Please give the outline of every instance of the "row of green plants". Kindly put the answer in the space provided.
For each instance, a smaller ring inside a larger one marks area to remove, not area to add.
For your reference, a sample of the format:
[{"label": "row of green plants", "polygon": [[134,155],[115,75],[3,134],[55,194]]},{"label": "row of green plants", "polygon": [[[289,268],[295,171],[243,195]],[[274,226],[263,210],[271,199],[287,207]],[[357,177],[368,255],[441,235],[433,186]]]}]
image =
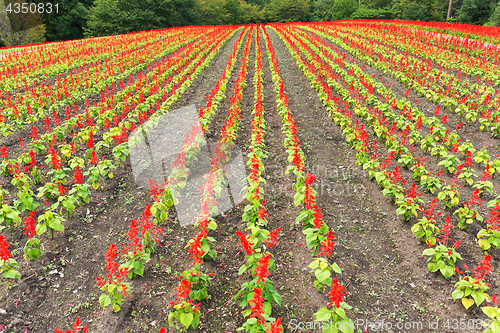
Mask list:
[{"label": "row of green plants", "polygon": [[[211,161],[212,167],[205,179],[202,189],[201,208],[195,221],[196,235],[188,241],[186,245],[193,261],[190,269],[186,269],[180,276],[181,280],[177,289],[177,299],[169,304],[173,311],[169,312],[169,326],[175,326],[173,319],[182,325],[182,329],[198,327],[201,314],[200,304],[195,302],[209,298],[208,289],[210,282],[210,273],[202,271],[201,266],[206,257],[216,258],[217,252],[213,248],[215,239],[207,234],[218,227],[212,216],[219,213],[217,201],[225,185],[225,167],[230,160],[238,127],[238,122],[241,117],[240,113],[241,103],[246,82],[247,67],[254,26],[244,30],[241,36],[245,35],[248,30],[242,60],[238,74],[236,78],[228,112],[228,116],[220,133],[220,137],[212,154]],[[228,66],[233,66],[233,62],[228,61]]]},{"label": "row of green plants", "polygon": [[325,321],[330,323],[327,328],[323,328],[324,333],[335,333],[339,331],[346,333],[353,333],[353,326],[345,311],[352,307],[343,300],[348,294],[344,287],[334,275],[342,273],[341,269],[336,263],[329,260],[332,256],[335,243],[335,236],[323,219],[320,207],[317,205],[316,198],[317,193],[312,185],[316,179],[314,175],[305,173],[305,156],[300,146],[300,142],[297,136],[296,122],[288,106],[288,97],[284,89],[283,81],[280,75],[279,65],[268,32],[264,30],[264,35],[267,48],[268,59],[273,81],[278,112],[282,118],[283,123],[284,146],[287,150],[289,165],[285,173],[292,173],[294,177],[293,189],[295,190],[294,199],[294,205],[303,207],[295,222],[302,225],[302,230],[306,238],[307,245],[311,252],[313,260],[308,266],[314,276],[314,286],[321,292],[325,292],[329,288],[327,295],[330,301],[327,306],[319,309],[314,315],[315,320],[321,322]]},{"label": "row of green plants", "polygon": [[[15,177],[24,175],[17,162],[10,169],[15,176],[13,182],[19,187],[20,207],[12,207],[4,203],[1,223],[13,226],[19,225],[21,221],[20,214],[25,211],[30,212],[29,216],[24,219],[25,228],[30,238],[25,246],[25,258],[35,259],[41,255],[43,249],[38,238],[33,237],[37,234],[40,235],[47,231],[64,231],[63,223],[66,219],[61,215],[63,207],[70,212],[74,209],[76,205],[88,203],[90,199],[90,184],[94,184],[102,175],[104,179],[114,177],[110,171],[119,166],[127,157],[129,153],[128,131],[124,121],[122,127],[124,132],[120,137],[124,141],[113,148],[114,157],[117,163],[114,167],[111,160],[99,159],[95,154],[95,148],[90,146],[91,154],[91,169],[83,173],[79,165],[75,165],[74,180],[72,189],[68,191],[60,180],[56,186],[58,198],[56,203],[46,209],[44,213],[38,216],[38,225],[35,219],[36,208],[40,205],[33,198],[33,193],[29,188],[29,182],[20,180]],[[225,39],[217,40],[210,40],[210,35],[205,39],[214,45],[210,48],[206,48],[205,53],[201,53],[192,68],[188,67],[174,78],[175,82],[170,84],[170,89],[179,80],[179,88],[172,90],[170,96],[150,118],[154,122],[154,117],[168,111],[169,107],[177,100],[192,82],[210,62],[222,46],[236,30],[229,29],[222,35]],[[51,162],[55,176],[59,173],[65,174],[60,164],[60,159],[55,159],[52,151]],[[131,120],[128,124],[128,130],[133,131],[133,124]],[[83,183],[83,176],[88,176],[87,183]],[[8,193],[5,189],[2,189],[2,196]],[[133,111],[126,115],[132,119]],[[31,162],[31,167],[36,167],[36,163]],[[108,136],[108,140],[112,143],[113,138]],[[69,201],[73,206],[64,205]],[[60,213],[55,212],[59,207]],[[157,123],[159,118],[155,118]],[[62,207],[57,206],[62,203]],[[101,171],[105,172],[103,176]]]},{"label": "row of green plants", "polygon": [[[406,182],[399,184],[402,180],[396,169],[393,173],[379,161],[375,144],[372,156],[368,155],[368,138],[364,129],[357,124],[353,127],[352,112],[347,110],[347,105],[355,110],[360,108],[362,102],[353,98],[347,99],[345,109],[341,110],[337,105],[339,99],[333,96],[324,88],[330,85],[317,83],[322,75],[328,76],[327,71],[321,71],[320,67],[308,63],[314,58],[301,57],[297,50],[300,43],[294,43],[287,35],[291,33],[282,28],[275,28],[299,66],[310,80],[313,88],[317,91],[319,96],[329,111],[333,119],[342,129],[347,141],[357,152],[358,163],[369,171],[374,171],[386,175],[380,175],[377,181],[385,190],[402,193],[404,199],[395,201],[400,209],[406,206],[405,211],[411,205],[410,214],[417,215],[417,212],[423,203],[420,198],[421,194],[417,193],[415,184],[409,189],[402,187]],[[463,259],[455,249],[459,246],[460,242],[456,242],[452,245],[447,243],[451,240],[451,220],[448,216],[442,229],[438,229],[442,236],[435,248],[428,242],[430,248],[424,251],[424,255],[430,256],[429,263],[429,271],[439,271],[447,277],[453,275],[451,272],[455,273],[455,263],[457,259]],[[491,257],[487,256],[472,272],[480,272],[472,277],[469,272],[463,273],[455,284],[454,297],[461,298],[464,306],[470,306],[470,299],[479,306],[489,297],[486,293],[488,287],[484,277],[491,271],[488,264]],[[431,234],[435,231],[435,224],[429,222]],[[393,153],[391,152],[388,157],[392,160]],[[428,209],[429,217],[433,214]],[[339,93],[343,98],[348,96]],[[344,80],[343,84],[348,85]]]}]

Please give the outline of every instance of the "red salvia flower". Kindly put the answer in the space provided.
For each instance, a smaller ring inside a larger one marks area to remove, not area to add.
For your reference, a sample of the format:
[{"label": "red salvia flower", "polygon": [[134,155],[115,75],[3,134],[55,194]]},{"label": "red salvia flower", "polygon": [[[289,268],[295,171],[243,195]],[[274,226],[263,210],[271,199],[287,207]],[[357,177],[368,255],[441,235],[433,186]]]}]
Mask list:
[{"label": "red salvia flower", "polygon": [[179,301],[182,299],[187,299],[189,294],[191,291],[191,286],[190,288],[191,283],[189,280],[185,279],[183,279],[180,284],[176,291],[177,291],[177,297],[178,297],[177,301]]},{"label": "red salvia flower", "polygon": [[127,234],[127,238],[131,241],[134,239],[136,239],[138,234],[138,228],[135,219],[132,219],[129,228],[129,233]]},{"label": "red salvia flower", "polygon": [[264,206],[263,205],[265,204],[265,200],[264,200],[258,212],[258,219],[264,221],[264,223],[267,223],[266,219],[266,215],[269,216],[269,215],[266,210]]},{"label": "red salvia flower", "polygon": [[7,261],[12,255],[9,249],[8,250],[9,245],[4,236],[0,234],[0,260],[5,261]]},{"label": "red salvia flower", "polygon": [[250,243],[247,238],[249,236],[247,235],[237,231],[236,233],[240,238],[240,242],[244,248],[247,254],[248,255],[252,255],[250,254],[257,252],[251,247],[255,244],[254,243]]},{"label": "red salvia flower", "polygon": [[21,137],[18,137],[20,144],[21,147],[24,153],[26,153],[26,148],[24,143]]},{"label": "red salvia flower", "polygon": [[331,230],[327,233],[326,238],[324,238],[321,242],[321,250],[318,256],[325,255],[329,257],[331,257],[334,249],[335,241],[335,235],[334,235],[332,230]]},{"label": "red salvia flower", "polygon": [[422,124],[422,119],[420,116],[415,125],[416,130],[417,129],[420,129]]},{"label": "red salvia flower", "polygon": [[486,221],[485,221],[488,225],[488,230],[499,230],[500,228],[500,206],[497,202],[491,211],[490,209],[490,218]]},{"label": "red salvia flower", "polygon": [[53,150],[51,154],[51,159],[52,165],[54,169],[61,169],[61,159],[57,154],[55,150]]},{"label": "red salvia flower", "polygon": [[486,167],[485,171],[481,174],[483,174],[483,178],[482,176],[481,181],[485,181],[491,177],[492,173],[492,171],[488,163],[486,166]]},{"label": "red salvia flower", "polygon": [[89,134],[89,138],[86,144],[89,149],[94,147],[93,133],[92,130]]},{"label": "red salvia flower", "polygon": [[437,116],[440,112],[440,107],[442,106],[438,105],[434,112],[434,115]]},{"label": "red salvia flower", "polygon": [[313,208],[314,212],[313,214],[314,220],[313,218],[314,228],[320,229],[324,224],[324,223],[322,219],[321,209],[316,205]]},{"label": "red salvia flower", "polygon": [[59,119],[54,109],[53,114],[53,119],[56,126],[60,126],[61,124]]},{"label": "red salvia flower", "polygon": [[257,263],[254,273],[257,278],[257,283],[264,282],[264,286],[265,284],[264,279],[271,275],[270,274],[268,270],[269,261],[271,257],[271,254],[263,254],[262,256]]},{"label": "red salvia flower", "polygon": [[32,128],[31,133],[30,135],[33,140],[37,139],[38,135],[37,128],[33,126],[30,128]]},{"label": "red salvia flower", "polygon": [[270,248],[273,246],[278,244],[277,233],[281,231],[282,229],[283,228],[278,228],[270,233],[266,241],[266,246]]},{"label": "red salvia flower", "polygon": [[34,236],[36,233],[36,222],[35,218],[36,214],[36,211],[31,211],[27,217],[25,217],[23,224],[26,226],[22,228],[25,230],[24,235],[28,234],[28,235],[30,238]]},{"label": "red salvia flower", "polygon": [[296,166],[298,171],[302,170],[301,169],[300,167],[302,162],[302,159],[298,152],[298,150],[295,150],[294,156],[292,161]]},{"label": "red salvia flower", "polygon": [[486,255],[484,259],[482,260],[478,266],[471,270],[475,274],[474,278],[477,284],[480,280],[484,279],[485,276],[491,272],[492,272],[491,267],[490,260],[491,262],[491,255]]},{"label": "red salvia flower", "polygon": [[277,318],[274,323],[271,323],[270,328],[266,329],[266,333],[281,333],[283,330],[281,323],[282,319],[281,317],[279,318]]},{"label": "red salvia flower", "polygon": [[115,244],[114,244],[109,245],[109,246],[105,256],[106,260],[107,260],[106,269],[111,275],[115,273],[119,266],[115,259],[118,255],[117,249]]},{"label": "red salvia flower", "polygon": [[249,301],[247,302],[251,304],[250,306],[252,313],[249,318],[257,318],[257,323],[264,323],[265,320],[263,316],[264,312],[264,299],[262,295],[261,289],[257,288],[254,289],[254,294],[253,298]]},{"label": "red salvia flower", "polygon": [[305,193],[304,203],[307,209],[311,209],[314,207],[315,203],[315,198],[312,189],[311,184],[316,181],[316,177],[310,173],[306,175],[305,186],[306,186]]},{"label": "red salvia flower", "polygon": [[327,296],[329,296],[330,303],[327,305],[330,306],[335,305],[336,308],[339,308],[341,303],[343,302],[343,297],[350,294],[346,292],[344,287],[343,286],[339,284],[337,279],[334,279],[332,284],[331,285],[331,289]]},{"label": "red salvia flower", "polygon": [[155,181],[150,178],[149,179],[149,187],[150,191],[149,192],[153,197],[155,201],[156,201],[159,194],[158,187],[160,186]]},{"label": "red salvia flower", "polygon": [[66,195],[64,194],[68,193],[68,189],[67,191],[63,184],[61,184],[58,180],[57,184],[58,182],[58,190],[61,195]]},{"label": "red salvia flower", "polygon": [[450,238],[451,233],[451,229],[453,226],[451,223],[451,219],[448,215],[445,219],[446,222],[445,223],[440,231],[442,234],[440,242],[445,245],[446,245],[448,241],[452,241],[454,240]]},{"label": "red salvia flower", "polygon": [[30,159],[31,161],[30,162],[32,167],[37,166],[36,160],[35,158],[35,154],[31,149],[29,153]]},{"label": "red salvia flower", "polygon": [[7,151],[9,151],[9,149],[8,149],[4,146],[3,145],[0,149],[0,155],[5,159],[7,159]]},{"label": "red salvia flower", "polygon": [[196,237],[192,238],[191,242],[189,244],[190,248],[187,252],[192,254],[191,258],[194,258],[193,264],[195,265],[203,262],[201,258],[205,253],[202,249],[202,242],[204,237],[204,233],[198,233]]},{"label": "red salvia flower", "polygon": [[96,155],[95,150],[92,150],[90,162],[93,164],[99,164],[99,160],[97,156]]},{"label": "red salvia flower", "polygon": [[74,178],[74,183],[77,184],[82,184],[83,182],[83,175],[81,170],[79,166],[77,166],[75,171]]},{"label": "red salvia flower", "polygon": [[[116,258],[119,255],[115,244],[111,244],[108,248],[106,254],[106,270],[108,273],[107,275],[106,273],[107,281],[104,280],[100,277],[96,277],[97,283],[101,289],[106,283],[112,284],[110,283],[115,283],[115,284],[120,282],[124,279],[128,272],[128,268],[122,267],[117,263]],[[123,289],[122,293],[128,297],[129,297],[127,293]]]}]

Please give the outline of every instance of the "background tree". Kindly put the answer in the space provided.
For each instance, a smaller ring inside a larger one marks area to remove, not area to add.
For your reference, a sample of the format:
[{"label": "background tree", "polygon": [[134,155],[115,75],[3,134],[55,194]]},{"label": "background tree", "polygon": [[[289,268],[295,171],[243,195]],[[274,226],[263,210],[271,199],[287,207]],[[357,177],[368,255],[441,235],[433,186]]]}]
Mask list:
[{"label": "background tree", "polygon": [[457,20],[462,23],[465,23],[481,25],[485,24],[493,13],[495,7],[495,3],[491,0],[464,0],[463,4],[457,13],[458,15]]},{"label": "background tree", "polygon": [[386,8],[390,8],[392,4],[392,1],[390,0],[363,0],[361,1],[362,5],[362,8],[373,9]]},{"label": "background tree", "polygon": [[410,2],[403,10],[402,14],[402,18],[405,20],[424,21],[429,21],[430,16],[426,7],[420,3],[416,2]]},{"label": "background tree", "polygon": [[269,22],[305,22],[309,21],[310,15],[310,7],[309,0],[271,0],[265,8],[266,20]]},{"label": "background tree", "polygon": [[[13,46],[45,42],[45,27],[42,20],[42,16],[38,14],[22,15],[12,15],[13,19],[12,22],[9,18],[4,1],[5,0],[0,0],[0,38],[3,46]],[[10,1],[12,4],[17,2],[22,3],[20,0]]]},{"label": "background tree", "polygon": [[200,24],[211,25],[217,25],[224,24],[227,20],[228,15],[226,10],[224,7],[224,2],[217,0],[199,0],[197,8],[198,14],[200,18],[201,22]]},{"label": "background tree", "polygon": [[376,8],[376,9],[360,7],[357,11],[352,14],[350,18],[353,19],[393,19],[394,17],[394,13],[392,9],[393,8]]},{"label": "background tree", "polygon": [[320,22],[325,21],[329,21],[333,20],[333,9],[335,0],[318,0],[314,2],[314,10],[312,11],[313,15],[313,20],[316,21]]},{"label": "background tree", "polygon": [[495,26],[500,27],[500,0],[499,2],[496,6],[496,8],[490,19],[490,22]]},{"label": "background tree", "polygon": [[355,0],[335,0],[334,3],[332,10],[332,19],[335,20],[342,20],[349,19],[352,14],[358,9],[358,2]]},{"label": "background tree", "polygon": [[226,10],[227,14],[227,19],[226,23],[231,24],[241,24],[240,2],[237,0],[225,0],[224,9]]},{"label": "background tree", "polygon": [[[89,11],[85,36],[100,36],[146,30],[166,28],[174,26],[193,25],[200,24],[200,12],[197,7],[201,4],[193,0],[96,0],[94,4]],[[219,24],[224,22],[219,19],[216,23],[210,22],[206,22],[206,24]]]},{"label": "background tree", "polygon": [[267,0],[249,0],[245,2],[252,5],[256,5],[260,7],[260,9],[263,9],[268,2]]},{"label": "background tree", "polygon": [[247,3],[244,1],[240,0],[241,22],[244,24],[252,24],[261,23],[265,21],[265,14],[264,9],[259,6],[260,5]]},{"label": "background tree", "polygon": [[[49,14],[45,13],[43,16],[43,22],[45,25],[46,30],[45,35],[47,41],[55,41],[73,39],[80,39],[84,37],[84,27],[86,23],[89,10],[93,0],[58,0],[58,13],[55,9]],[[48,3],[44,0],[33,0],[34,3]]]},{"label": "background tree", "polygon": [[157,10],[164,10],[161,14],[167,18],[166,23],[168,27],[180,26],[189,25],[196,25],[201,24],[199,14],[197,10],[198,3],[194,0],[169,0],[164,2],[162,7]]},{"label": "background tree", "polygon": [[96,0],[94,4],[90,9],[87,21],[87,27],[84,34],[86,37],[95,36],[104,36],[123,32],[125,32],[121,29],[117,3],[113,0]]}]

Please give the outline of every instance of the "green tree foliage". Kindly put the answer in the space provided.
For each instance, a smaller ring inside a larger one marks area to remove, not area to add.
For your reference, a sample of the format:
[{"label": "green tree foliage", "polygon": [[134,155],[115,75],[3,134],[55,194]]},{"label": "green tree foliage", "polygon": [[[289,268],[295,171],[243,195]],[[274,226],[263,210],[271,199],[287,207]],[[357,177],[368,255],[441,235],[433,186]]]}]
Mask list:
[{"label": "green tree foliage", "polygon": [[446,6],[446,10],[440,8],[443,6],[441,2],[444,1],[448,4],[448,0],[397,0],[393,0],[392,7],[394,18],[398,19],[422,21],[444,21],[446,17],[447,9],[447,4]]},{"label": "green tree foliage", "polygon": [[402,18],[405,20],[425,21],[429,21],[430,16],[428,12],[428,8],[427,8],[420,3],[416,2],[410,2],[403,11]]},{"label": "green tree foliage", "polygon": [[87,16],[89,11],[82,3],[78,2],[66,15],[62,15],[53,20],[50,20],[49,24],[46,23],[47,30],[46,33],[47,39],[51,41],[61,40],[80,39],[84,37],[83,32],[83,27],[86,23]]},{"label": "green tree foliage", "polygon": [[199,0],[197,8],[199,15],[201,19],[201,24],[210,25],[216,25],[225,24],[228,20],[228,15],[224,7],[224,3],[219,0]]},{"label": "green tree foliage", "polygon": [[458,11],[458,15],[457,20],[462,23],[466,23],[473,24],[482,25],[486,23],[492,14],[495,7],[495,3],[491,0],[464,0],[462,7]]},{"label": "green tree foliage", "polygon": [[95,0],[93,7],[91,7],[88,17],[87,23],[87,27],[85,33],[85,37],[96,36],[104,36],[122,32],[122,29],[120,27],[120,20],[118,11],[118,7],[116,2],[112,0]]},{"label": "green tree foliage", "polygon": [[227,18],[228,22],[232,22],[234,24],[241,24],[241,19],[240,4],[238,0],[226,0],[224,6],[224,8],[229,16]]},{"label": "green tree foliage", "polygon": [[373,9],[363,8],[364,7],[360,8],[355,12],[351,15],[351,19],[392,19],[394,16],[393,10],[390,8],[381,8]]},{"label": "green tree foliage", "polygon": [[193,0],[96,0],[89,13],[85,35],[88,37],[93,36],[101,36],[113,34],[172,27],[173,26],[194,25],[199,23],[199,18],[198,3]]},{"label": "green tree foliage", "polygon": [[495,26],[500,27],[500,0],[499,3],[497,5],[495,10],[490,19],[490,22]]},{"label": "green tree foliage", "polygon": [[11,22],[8,16],[3,0],[0,0],[0,36],[1,46],[13,46],[45,42],[45,26],[43,23],[41,15],[37,14],[33,14],[20,16],[16,16],[20,18]]},{"label": "green tree foliage", "polygon": [[314,2],[313,16],[313,20],[316,21],[322,22],[323,21],[329,21],[333,20],[333,8],[335,0],[318,0]]},{"label": "green tree foliage", "polygon": [[361,0],[362,7],[360,9],[366,8],[367,9],[378,9],[387,8],[391,7],[392,1],[390,0]]},{"label": "green tree foliage", "polygon": [[335,20],[342,20],[349,19],[352,14],[358,10],[358,2],[355,0],[335,0],[334,3],[332,10],[332,18]]},{"label": "green tree foliage", "polygon": [[263,9],[268,2],[267,0],[249,0],[245,2],[251,5],[256,5],[260,7],[260,9]]},{"label": "green tree foliage", "polygon": [[247,3],[244,1],[240,0],[241,22],[241,23],[246,24],[253,24],[265,22],[265,14],[264,9],[259,6],[260,5]]},{"label": "green tree foliage", "polygon": [[310,15],[310,7],[309,0],[271,0],[265,8],[266,21],[271,22],[305,22],[309,21]]},{"label": "green tree foliage", "polygon": [[[87,19],[88,11],[91,1],[87,0],[59,0],[56,2],[50,2],[53,4],[57,3],[58,10],[56,13],[55,6],[51,14],[44,14],[43,19],[45,26],[45,36],[48,41],[55,41],[73,39],[79,39],[84,37],[84,27]],[[34,0],[33,3],[48,3],[44,0]]]}]

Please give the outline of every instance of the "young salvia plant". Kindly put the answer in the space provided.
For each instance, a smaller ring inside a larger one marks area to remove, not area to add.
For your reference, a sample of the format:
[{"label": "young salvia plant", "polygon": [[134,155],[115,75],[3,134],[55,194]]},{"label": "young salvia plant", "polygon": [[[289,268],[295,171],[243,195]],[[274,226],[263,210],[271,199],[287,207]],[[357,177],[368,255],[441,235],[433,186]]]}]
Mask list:
[{"label": "young salvia plant", "polygon": [[24,249],[24,256],[25,260],[32,259],[36,259],[40,257],[43,253],[44,248],[39,239],[35,237],[36,233],[36,225],[37,223],[35,218],[36,216],[36,211],[33,211],[28,214],[23,221],[25,231],[24,235],[28,234],[29,239],[26,243]]},{"label": "young salvia plant", "polygon": [[423,251],[423,256],[431,256],[428,260],[428,269],[432,272],[436,272],[439,270],[444,277],[448,278],[455,274],[455,264],[457,259],[464,260],[456,250],[460,245],[460,241],[455,241],[451,247],[447,245],[454,240],[450,238],[453,225],[451,223],[451,218],[447,215],[444,227],[440,230],[440,234],[438,237],[438,244],[433,249],[430,240],[426,243],[431,247]]},{"label": "young salvia plant", "polygon": [[466,271],[461,273],[457,266],[455,269],[459,276],[459,281],[455,283],[455,289],[452,294],[453,300],[461,299],[463,306],[467,309],[475,303],[479,307],[485,300],[489,301],[490,297],[486,292],[491,285],[485,282],[485,276],[492,272],[490,263],[491,259],[491,255],[486,255],[484,259],[480,262],[478,266],[472,269],[472,272],[467,271],[467,266],[464,265]]},{"label": "young salvia plant", "polygon": [[423,242],[426,242],[430,246],[434,246],[437,240],[436,237],[438,236],[440,229],[435,225],[436,217],[441,215],[442,212],[435,213],[434,210],[437,205],[437,197],[431,202],[430,202],[427,209],[425,211],[422,207],[421,210],[424,216],[417,221],[419,222],[412,226],[411,230],[415,237]]},{"label": "young salvia plant", "polygon": [[488,321],[484,321],[483,327],[487,328],[482,332],[485,333],[496,333],[500,331],[500,309],[498,306],[498,302],[497,298],[495,294],[494,293],[491,297],[491,301],[493,302],[494,306],[487,306],[481,307],[482,312],[489,317]]},{"label": "young salvia plant", "polygon": [[322,308],[314,314],[315,319],[316,321],[325,323],[327,327],[323,326],[323,332],[331,333],[335,333],[339,331],[346,333],[350,333],[354,332],[354,326],[352,320],[347,317],[345,310],[351,309],[351,306],[344,302],[344,298],[349,294],[345,289],[343,285],[341,285],[337,279],[333,279],[330,288],[330,290],[327,294],[330,301],[327,306]]},{"label": "young salvia plant", "polygon": [[482,200],[479,197],[479,189],[475,190],[470,201],[465,201],[464,206],[457,209],[452,215],[458,214],[460,220],[458,224],[459,228],[466,231],[468,230],[470,225],[475,222],[483,222],[483,217],[479,214],[478,210],[474,208],[476,204],[478,208],[482,204]]},{"label": "young salvia plant", "polygon": [[[4,236],[0,234],[0,273],[4,278],[11,279],[21,279],[21,274],[15,269],[19,268],[17,261],[13,257],[9,249],[9,245]],[[11,283],[7,281],[8,285]]]},{"label": "young salvia plant", "polygon": [[125,259],[125,263],[121,264],[120,267],[127,269],[128,273],[128,278],[132,279],[137,276],[143,276],[146,263],[150,260],[150,254],[144,251],[141,243],[138,237],[138,227],[136,221],[132,219],[127,236],[129,243],[127,246],[121,244],[123,248],[122,253]]},{"label": "young salvia plant", "polygon": [[490,218],[484,222],[488,223],[487,224],[487,229],[481,229],[477,235],[479,244],[482,249],[486,251],[490,249],[494,245],[496,249],[500,248],[500,204],[497,202],[495,202],[495,206],[493,208],[490,212]]},{"label": "young salvia plant", "polygon": [[411,189],[404,189],[405,195],[404,199],[400,200],[396,200],[396,204],[399,206],[396,211],[397,216],[402,215],[403,221],[409,221],[413,215],[418,218],[418,212],[421,208],[420,203],[423,203],[423,200],[419,198],[423,193],[417,193],[416,185],[417,184],[413,183]]},{"label": "young salvia plant", "polygon": [[130,291],[129,292],[130,287],[129,283],[123,282],[128,273],[128,268],[120,266],[116,260],[116,258],[120,256],[115,244],[110,244],[106,253],[106,271],[108,272],[105,279],[98,277],[96,278],[98,287],[104,292],[99,299],[99,303],[103,308],[112,307],[115,312],[121,311],[122,295],[128,298]]}]

